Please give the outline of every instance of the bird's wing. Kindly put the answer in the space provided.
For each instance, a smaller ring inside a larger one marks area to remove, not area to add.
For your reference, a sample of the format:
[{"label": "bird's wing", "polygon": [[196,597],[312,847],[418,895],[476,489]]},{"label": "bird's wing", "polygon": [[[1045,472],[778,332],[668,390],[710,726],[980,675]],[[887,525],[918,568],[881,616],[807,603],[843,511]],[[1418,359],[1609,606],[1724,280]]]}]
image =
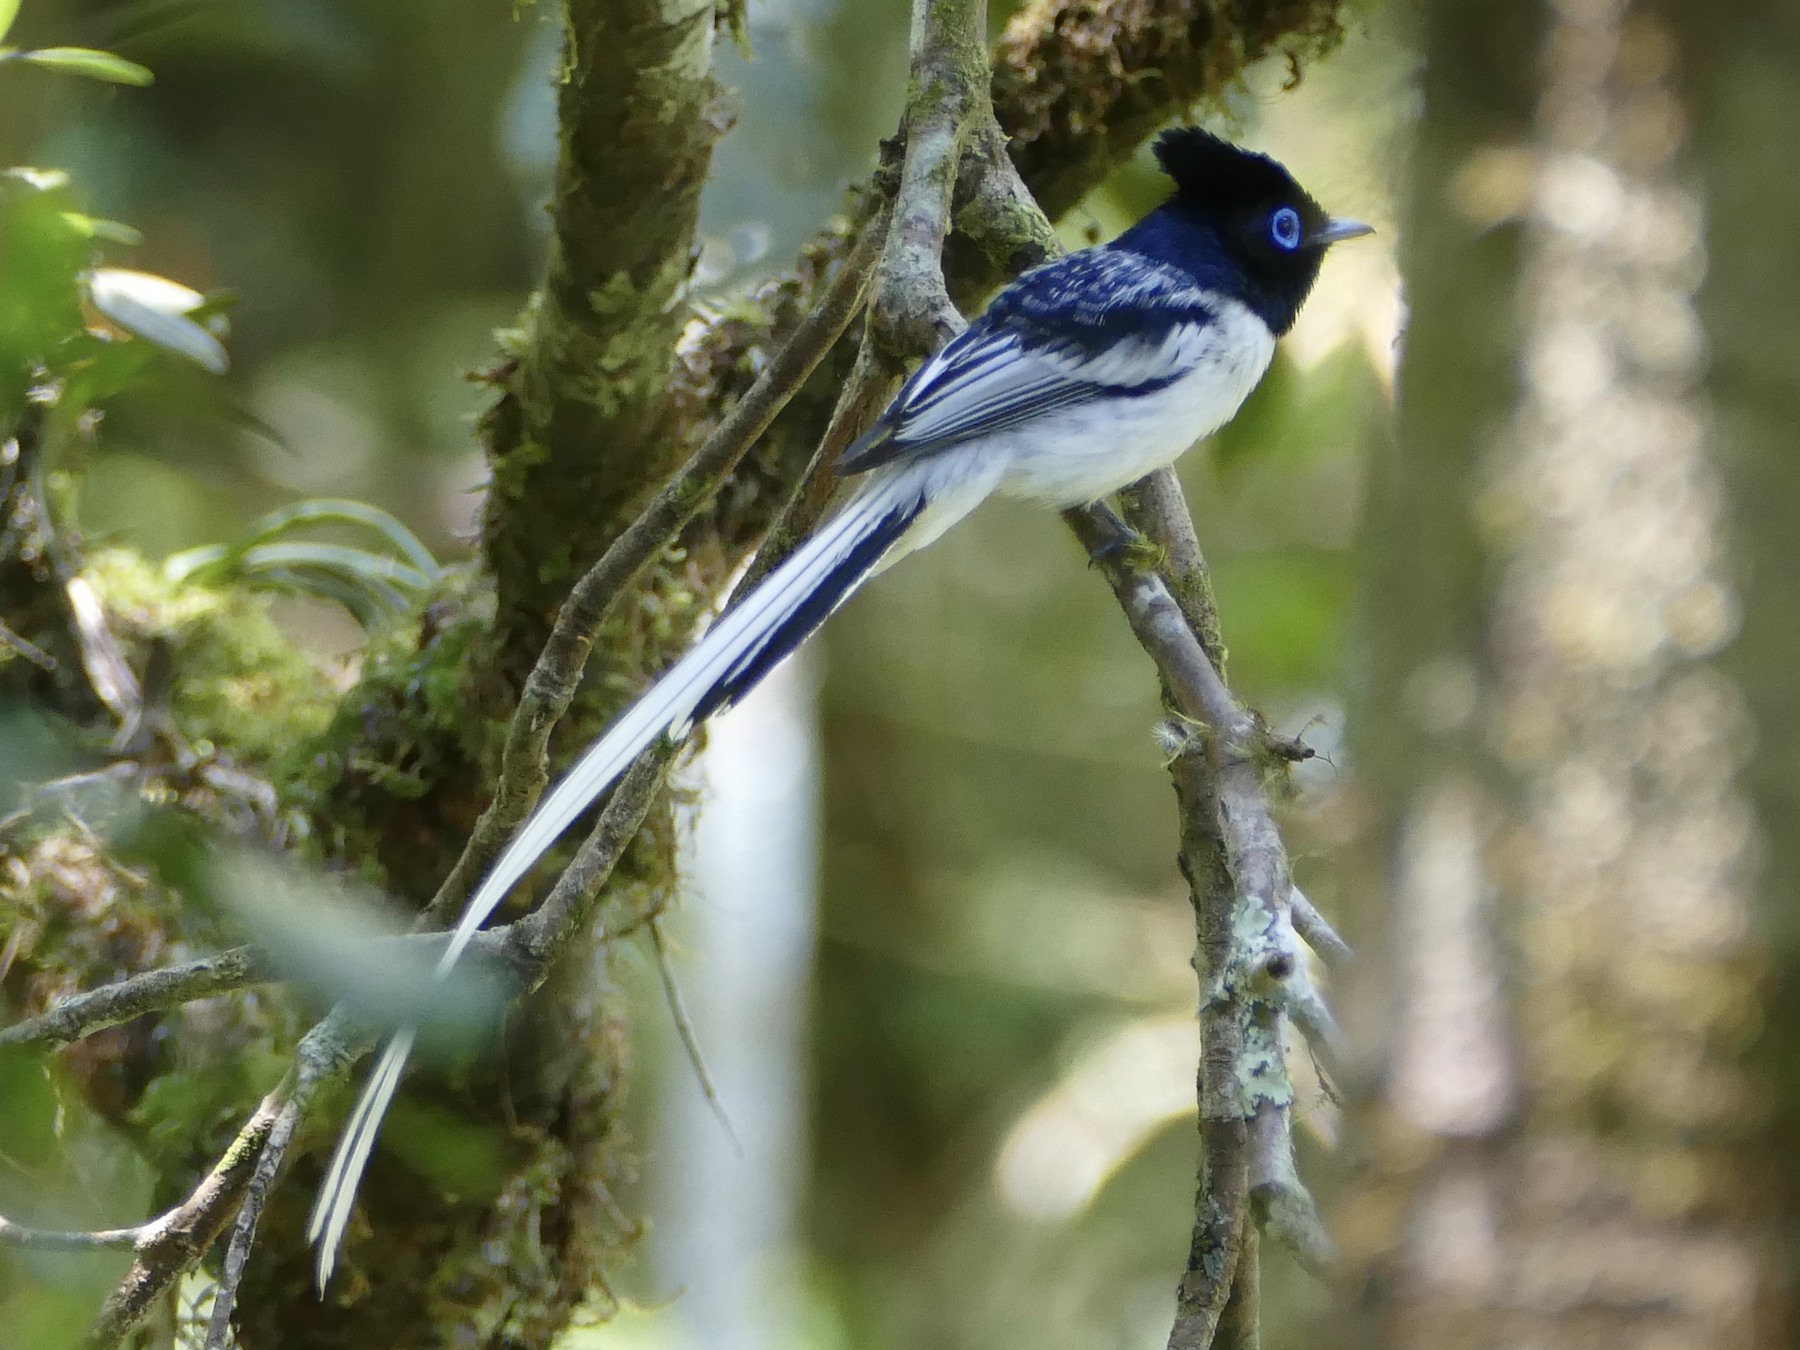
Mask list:
[{"label": "bird's wing", "polygon": [[1205,356],[1217,302],[1178,270],[1122,250],[1097,249],[1073,254],[1032,271],[1002,291],[978,320],[917,370],[873,428],[840,459],[839,472],[853,475],[892,462],[919,458],[1098,399],[1154,392],[1190,372]]}]

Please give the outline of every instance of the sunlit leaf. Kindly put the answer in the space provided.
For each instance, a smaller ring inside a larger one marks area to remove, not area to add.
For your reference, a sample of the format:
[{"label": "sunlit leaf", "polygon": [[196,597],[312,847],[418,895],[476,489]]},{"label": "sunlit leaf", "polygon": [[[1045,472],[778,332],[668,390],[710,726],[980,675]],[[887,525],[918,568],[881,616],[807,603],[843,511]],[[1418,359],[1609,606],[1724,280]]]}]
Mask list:
[{"label": "sunlit leaf", "polygon": [[148,68],[108,52],[78,47],[56,47],[15,52],[8,58],[41,67],[108,82],[142,87],[152,84],[154,76]]},{"label": "sunlit leaf", "polygon": [[188,359],[214,374],[223,374],[229,365],[225,347],[211,331],[188,316],[204,304],[204,297],[192,289],[163,277],[127,269],[104,268],[91,271],[86,278],[88,297],[96,310],[122,329]]},{"label": "sunlit leaf", "polygon": [[64,212],[63,217],[74,230],[86,237],[133,246],[143,243],[143,235],[132,227],[119,222],[93,217],[77,212]]},{"label": "sunlit leaf", "polygon": [[22,0],[0,0],[0,40],[4,39],[16,17],[20,8]]},{"label": "sunlit leaf", "polygon": [[0,172],[0,178],[12,180],[39,191],[53,191],[68,187],[71,180],[66,171],[51,169],[41,169],[25,166],[14,166]]}]

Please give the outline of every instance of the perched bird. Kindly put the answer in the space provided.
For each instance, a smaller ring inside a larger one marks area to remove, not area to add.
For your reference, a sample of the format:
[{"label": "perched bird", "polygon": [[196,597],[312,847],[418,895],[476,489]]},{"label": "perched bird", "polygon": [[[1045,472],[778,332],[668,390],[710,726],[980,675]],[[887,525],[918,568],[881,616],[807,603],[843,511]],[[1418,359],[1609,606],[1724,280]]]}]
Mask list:
[{"label": "perched bird", "polygon": [[[1096,501],[1166,464],[1229,420],[1269,368],[1276,340],[1290,329],[1331,244],[1371,232],[1366,224],[1329,217],[1280,164],[1192,127],[1164,132],[1154,153],[1175,186],[1174,194],[1119,238],[1036,267],[1000,291],[979,318],[914,373],[869,433],[849,449],[836,468],[859,483],[835,515],[717,622],[626,711],[559,781],[517,833],[468,904],[438,966],[448,971],[495,907],[577,817],[659,736],[677,734],[733,703],[798,646],[874,572],[932,541],[995,492],[1064,508]],[[342,1135],[310,1222],[321,1289],[328,1280],[361,1174],[413,1044],[414,1030],[403,1027],[388,1041]]]}]

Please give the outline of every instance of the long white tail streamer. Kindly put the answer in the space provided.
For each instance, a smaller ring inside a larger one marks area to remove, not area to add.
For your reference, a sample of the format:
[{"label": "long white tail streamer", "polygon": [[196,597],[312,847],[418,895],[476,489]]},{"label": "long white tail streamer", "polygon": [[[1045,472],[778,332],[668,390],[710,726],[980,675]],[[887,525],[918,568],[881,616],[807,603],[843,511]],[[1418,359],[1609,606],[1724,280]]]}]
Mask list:
[{"label": "long white tail streamer", "polygon": [[[750,665],[759,673],[795,647],[886,560],[930,540],[988,496],[999,473],[958,481],[940,465],[901,465],[870,475],[856,496],[737,605],[729,610],[588,749],[519,829],[467,905],[435,970],[447,975],[497,905],[583,811],[661,734],[682,731],[698,709]],[[417,1036],[415,1027],[405,1026],[389,1038],[344,1128],[310,1219],[307,1238],[316,1245],[317,1275],[321,1292],[329,1280],[363,1172]],[[835,581],[839,592],[799,631],[781,631]],[[861,556],[885,534],[893,535],[871,556]],[[854,575],[837,575],[848,564],[854,564]],[[773,638],[782,642],[780,651],[766,648]]]}]

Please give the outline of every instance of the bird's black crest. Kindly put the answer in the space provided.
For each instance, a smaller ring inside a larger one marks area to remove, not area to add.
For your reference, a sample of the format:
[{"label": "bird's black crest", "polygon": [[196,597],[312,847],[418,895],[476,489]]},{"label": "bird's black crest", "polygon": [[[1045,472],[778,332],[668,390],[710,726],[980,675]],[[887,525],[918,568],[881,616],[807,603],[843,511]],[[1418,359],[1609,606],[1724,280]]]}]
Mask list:
[{"label": "bird's black crest", "polygon": [[1177,197],[1196,206],[1220,205],[1285,204],[1294,206],[1310,221],[1324,219],[1325,213],[1279,162],[1260,154],[1240,148],[1198,127],[1173,128],[1161,134],[1153,145],[1155,155],[1162,168],[1176,184]]}]

